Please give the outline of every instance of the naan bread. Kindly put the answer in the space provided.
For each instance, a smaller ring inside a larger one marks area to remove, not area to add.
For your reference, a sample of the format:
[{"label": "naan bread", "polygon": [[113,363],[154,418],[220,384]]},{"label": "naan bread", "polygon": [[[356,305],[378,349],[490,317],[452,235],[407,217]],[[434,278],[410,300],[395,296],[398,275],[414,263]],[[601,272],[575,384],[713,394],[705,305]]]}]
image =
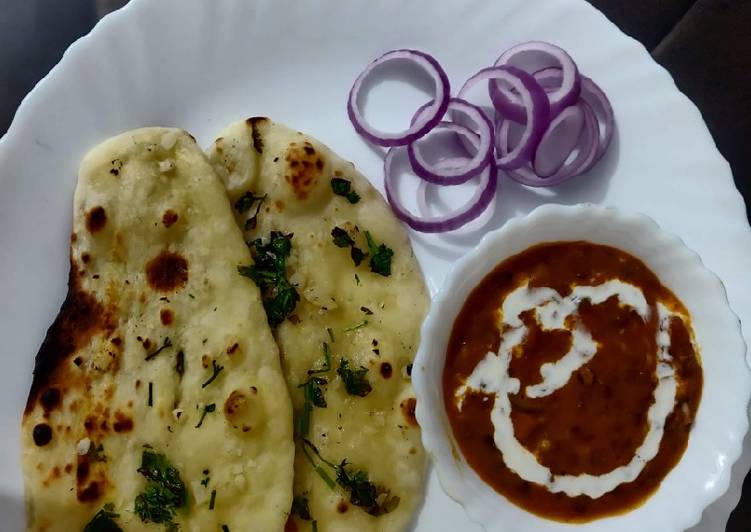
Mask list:
[{"label": "naan bread", "polygon": [[94,148],[83,161],[75,194],[69,293],[38,354],[33,381],[22,423],[23,464],[30,530],[79,532],[106,503],[122,530],[157,531],[170,529],[164,524],[145,524],[134,510],[136,498],[148,488],[145,476],[138,471],[145,451],[162,456],[176,469],[186,488],[186,504],[172,518],[182,531],[221,531],[224,524],[232,531],[282,531],[292,500],[293,457],[292,412],[279,361],[278,351],[267,322],[258,289],[252,281],[237,274],[237,264],[250,262],[250,253],[233,218],[223,186],[191,136],[177,129],[148,128],[122,134]]},{"label": "naan bread", "polygon": [[[419,340],[419,330],[429,302],[424,281],[404,230],[368,180],[318,141],[261,117],[231,124],[208,150],[210,160],[225,184],[231,201],[238,208],[249,191],[256,197],[267,195],[254,222],[258,199],[250,209],[236,208],[237,221],[249,242],[261,237],[266,244],[272,231],[291,234],[292,251],[287,263],[287,277],[301,297],[292,315],[276,328],[275,336],[281,352],[283,368],[298,420],[304,404],[302,384],[310,379],[309,370],[322,368],[324,342],[331,351],[331,370],[313,375],[328,382],[321,387],[327,407],[313,407],[307,439],[319,450],[306,445],[307,454],[336,481],[336,469],[322,462],[323,458],[338,466],[345,460],[348,476],[360,469],[378,489],[379,508],[355,506],[349,491],[340,485],[332,489],[312,467],[298,440],[295,468],[295,496],[307,499],[310,514],[321,532],[358,531],[400,531],[407,527],[422,497],[426,462],[414,416],[414,397],[410,382],[411,365]],[[332,231],[336,226],[346,231],[360,251],[369,252],[364,233],[368,231],[377,245],[383,243],[394,252],[388,277],[369,270],[369,256],[357,267],[351,257],[351,246],[339,247],[333,243]],[[348,394],[338,370],[343,358],[349,369],[367,368],[366,378],[373,390],[364,396]],[[332,181],[335,177],[347,180],[359,199],[333,194]],[[295,511],[290,529],[311,530],[311,524]]]}]

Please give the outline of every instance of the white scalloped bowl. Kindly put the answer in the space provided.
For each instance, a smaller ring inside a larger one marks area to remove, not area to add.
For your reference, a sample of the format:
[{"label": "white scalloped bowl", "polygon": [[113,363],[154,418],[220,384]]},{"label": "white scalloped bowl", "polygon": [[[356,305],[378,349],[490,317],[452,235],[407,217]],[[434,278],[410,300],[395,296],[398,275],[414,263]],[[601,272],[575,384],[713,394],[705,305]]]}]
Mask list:
[{"label": "white scalloped bowl", "polygon": [[[417,418],[421,426],[423,443],[433,459],[442,486],[448,495],[463,505],[469,516],[491,532],[542,532],[572,529],[602,532],[631,532],[638,530],[669,532],[683,530],[698,522],[704,509],[727,490],[732,466],[741,453],[743,438],[748,428],[747,407],[751,393],[751,375],[745,361],[745,346],[738,319],[729,307],[724,288],[717,276],[705,268],[697,254],[687,248],[679,238],[664,232],[648,217],[588,204],[572,206],[543,205],[524,217],[513,219],[499,229],[486,235],[477,247],[457,262],[434,301],[422,331],[422,342],[414,365],[413,380],[417,398]],[[460,453],[452,454],[452,447],[457,448],[443,404],[442,377],[447,345],[455,318],[472,289],[501,261],[539,242],[582,240],[617,247],[641,259],[686,306],[690,313],[701,354],[704,377],[703,394],[685,453],[654,494],[642,505],[627,513],[582,524],[566,524],[537,517],[510,502],[482,481]]]}]

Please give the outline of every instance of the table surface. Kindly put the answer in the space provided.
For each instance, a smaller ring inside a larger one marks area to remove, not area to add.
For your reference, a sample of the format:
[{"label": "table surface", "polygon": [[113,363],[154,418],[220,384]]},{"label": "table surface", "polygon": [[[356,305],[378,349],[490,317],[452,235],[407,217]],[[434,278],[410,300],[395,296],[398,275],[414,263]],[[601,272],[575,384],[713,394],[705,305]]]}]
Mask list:
[{"label": "table surface", "polygon": [[[748,29],[751,25],[751,0],[589,0],[625,32],[643,43],[655,59],[672,74],[679,89],[692,99],[700,110],[720,151],[730,163],[737,186],[746,200],[748,215],[751,202],[751,157],[744,157],[744,150],[751,136],[751,37]],[[89,31],[101,16],[123,5],[127,0],[0,0],[0,135],[5,133],[21,100],[58,61],[69,44]],[[725,532],[748,532],[751,528],[751,474],[746,479],[740,504],[730,516]]]}]

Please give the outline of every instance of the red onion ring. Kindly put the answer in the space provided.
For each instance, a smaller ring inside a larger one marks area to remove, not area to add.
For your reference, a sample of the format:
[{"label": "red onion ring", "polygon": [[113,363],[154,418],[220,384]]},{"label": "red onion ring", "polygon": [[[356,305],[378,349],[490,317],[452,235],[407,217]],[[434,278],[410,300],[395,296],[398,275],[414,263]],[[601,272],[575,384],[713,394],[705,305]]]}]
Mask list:
[{"label": "red onion ring", "polygon": [[[594,113],[586,102],[580,100],[577,106],[581,108],[584,118],[584,123],[575,148],[576,153],[572,159],[567,158],[557,172],[548,177],[542,177],[536,174],[532,167],[528,164],[516,169],[506,171],[507,175],[512,179],[524,185],[536,187],[545,187],[559,184],[583,173],[590,168],[598,146],[597,133],[598,126]],[[496,149],[502,153],[507,152],[509,143],[509,127],[513,122],[505,121],[501,118],[496,122]]]},{"label": "red onion ring", "polygon": [[541,178],[547,178],[559,171],[578,144],[585,122],[584,113],[579,106],[575,105],[566,108],[553,118],[538,145],[531,163],[536,174]]},{"label": "red onion ring", "polygon": [[556,174],[566,178],[574,177],[586,172],[594,165],[595,157],[600,145],[599,138],[599,127],[596,116],[587,102],[581,99],[577,104],[583,112],[584,116],[584,126],[576,148],[576,154],[573,160],[565,162]]},{"label": "red onion ring", "polygon": [[395,215],[413,229],[419,231],[427,233],[435,233],[451,231],[460,228],[478,217],[487,209],[495,195],[497,180],[497,170],[492,159],[479,174],[479,184],[473,195],[466,203],[455,210],[445,215],[420,217],[409,212],[394,194],[395,184],[395,174],[392,170],[393,161],[399,148],[395,147],[388,150],[384,163],[384,185],[387,199]]},{"label": "red onion ring", "polygon": [[[367,140],[375,144],[386,147],[406,145],[427,134],[443,117],[449,104],[450,86],[447,75],[435,58],[419,50],[397,49],[386,53],[373,61],[356,79],[350,91],[347,106],[348,115],[356,131]],[[400,59],[411,61],[426,71],[435,82],[435,94],[432,101],[421,115],[420,120],[416,121],[406,130],[394,133],[383,132],[371,126],[365,119],[357,102],[365,79],[372,73],[375,68],[389,61]]]},{"label": "red onion ring", "polygon": [[479,82],[493,80],[502,80],[510,85],[517,92],[522,103],[526,118],[526,126],[519,143],[511,150],[495,160],[496,166],[501,169],[511,169],[518,168],[531,159],[548,125],[549,108],[548,97],[538,82],[529,74],[516,67],[510,66],[484,68],[467,80],[459,92],[460,98]]},{"label": "red onion ring", "polygon": [[[591,79],[585,76],[581,76],[580,102],[585,101],[596,118],[598,137],[597,153],[590,164],[582,173],[590,168],[600,159],[611,142],[615,127],[614,114],[610,102],[602,89]],[[533,75],[543,87],[550,87],[560,82],[562,73],[558,68],[553,67],[540,70]]]},{"label": "red onion ring", "polygon": [[[556,116],[560,111],[576,102],[580,92],[580,78],[577,67],[572,58],[561,48],[549,43],[538,41],[531,41],[514,46],[506,51],[494,62],[495,66],[510,66],[514,60],[521,62],[521,56],[530,53],[546,56],[548,60],[557,63],[562,73],[562,79],[560,85],[548,95],[549,99],[551,117]],[[489,83],[489,94],[495,108],[506,118],[522,123],[526,120],[526,108],[520,101],[519,96],[497,81]]]},{"label": "red onion ring", "polygon": [[[477,133],[462,125],[444,121],[437,124],[434,129],[441,128],[449,129],[464,137],[474,145],[474,156],[465,160],[461,166],[448,166],[428,163],[423,156],[416,140],[407,145],[408,155],[413,171],[425,181],[439,185],[456,185],[466,182],[481,172],[492,161],[494,146],[494,129],[491,120],[477,107],[459,98],[451,98],[447,109],[453,113],[461,113],[475,122]],[[413,122],[419,121],[421,113],[427,112],[427,107],[422,107],[415,116]]]}]

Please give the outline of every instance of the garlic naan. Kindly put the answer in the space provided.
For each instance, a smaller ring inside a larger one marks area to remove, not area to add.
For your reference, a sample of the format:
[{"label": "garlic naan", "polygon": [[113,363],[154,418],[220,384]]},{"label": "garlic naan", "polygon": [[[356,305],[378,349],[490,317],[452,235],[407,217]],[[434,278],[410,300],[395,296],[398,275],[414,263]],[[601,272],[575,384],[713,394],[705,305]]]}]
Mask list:
[{"label": "garlic naan", "polygon": [[415,401],[410,381],[411,364],[419,341],[419,332],[429,301],[424,281],[404,230],[376,190],[355,168],[316,140],[264,118],[257,117],[231,124],[209,149],[209,159],[226,186],[238,222],[255,253],[256,265],[240,269],[263,287],[266,306],[281,353],[283,368],[296,413],[295,503],[289,528],[308,531],[314,519],[320,532],[359,531],[398,531],[407,528],[422,497],[426,463],[414,414]]},{"label": "garlic naan", "polygon": [[124,530],[173,530],[176,523],[182,531],[282,531],[292,500],[293,459],[292,412],[275,345],[256,285],[236,272],[237,264],[250,262],[250,254],[233,217],[223,186],[191,136],[177,129],[148,128],[122,134],[94,148],[82,163],[75,195],[68,295],[38,354],[32,386],[22,424],[23,460],[30,530],[57,531],[106,530],[112,522]]}]

